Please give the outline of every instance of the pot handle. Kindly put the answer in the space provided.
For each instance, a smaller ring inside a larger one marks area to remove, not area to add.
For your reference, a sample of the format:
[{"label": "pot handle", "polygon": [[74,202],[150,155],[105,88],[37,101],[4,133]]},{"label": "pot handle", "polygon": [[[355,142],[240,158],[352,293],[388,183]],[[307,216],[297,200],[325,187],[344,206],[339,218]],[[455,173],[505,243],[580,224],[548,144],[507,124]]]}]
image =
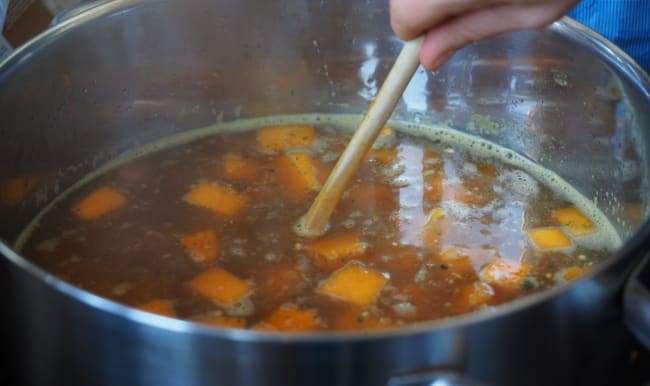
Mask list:
[{"label": "pot handle", "polygon": [[625,287],[624,294],[624,321],[627,327],[632,333],[646,348],[650,350],[650,254],[648,254],[642,263],[634,270]]},{"label": "pot handle", "polygon": [[431,370],[395,376],[389,379],[387,386],[489,386],[482,382],[469,378],[454,370]]},{"label": "pot handle", "polygon": [[106,0],[81,0],[65,8],[56,15],[54,17],[50,22],[49,27],[55,26],[66,20],[83,13],[97,6],[102,3],[106,3]]}]

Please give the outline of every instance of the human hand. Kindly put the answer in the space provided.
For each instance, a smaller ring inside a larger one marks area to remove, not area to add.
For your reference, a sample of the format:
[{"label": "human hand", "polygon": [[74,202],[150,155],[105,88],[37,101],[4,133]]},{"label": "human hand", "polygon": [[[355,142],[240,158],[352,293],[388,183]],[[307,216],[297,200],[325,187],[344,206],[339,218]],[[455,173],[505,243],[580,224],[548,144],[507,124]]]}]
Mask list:
[{"label": "human hand", "polygon": [[398,37],[406,41],[425,33],[423,46],[420,52],[420,62],[429,70],[437,69],[451,57],[455,51],[472,42],[515,30],[545,27],[558,19],[572,8],[579,0],[390,0],[390,11],[392,28]]}]

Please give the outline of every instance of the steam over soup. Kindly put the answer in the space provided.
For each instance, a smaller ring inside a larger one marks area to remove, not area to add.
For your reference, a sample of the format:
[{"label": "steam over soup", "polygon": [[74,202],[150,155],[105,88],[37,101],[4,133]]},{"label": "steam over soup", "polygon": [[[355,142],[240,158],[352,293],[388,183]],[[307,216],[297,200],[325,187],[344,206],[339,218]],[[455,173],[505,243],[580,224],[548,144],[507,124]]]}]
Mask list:
[{"label": "steam over soup", "polygon": [[34,262],[68,282],[93,293],[147,311],[221,327],[279,331],[345,330],[387,328],[461,314],[503,303],[580,276],[621,241],[600,212],[554,174],[498,146],[447,129],[395,125],[385,128],[334,212],[327,235],[314,239],[299,238],[291,229],[308,208],[348,140],[359,117],[309,116],[305,117],[277,117],[265,122],[243,121],[185,133],[102,170],[61,196],[26,231],[17,245]]}]

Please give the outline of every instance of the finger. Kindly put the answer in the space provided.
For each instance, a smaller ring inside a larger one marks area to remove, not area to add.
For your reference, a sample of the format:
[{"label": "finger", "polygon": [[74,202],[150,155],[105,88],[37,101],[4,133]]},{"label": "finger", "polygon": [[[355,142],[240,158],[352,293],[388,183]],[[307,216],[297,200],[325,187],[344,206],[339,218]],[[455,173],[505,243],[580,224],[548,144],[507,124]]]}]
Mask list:
[{"label": "finger", "polygon": [[496,4],[508,0],[390,0],[390,7],[391,25],[396,35],[403,40],[409,40],[420,35],[425,31],[437,25],[450,18],[460,14]]},{"label": "finger", "polygon": [[451,58],[455,53],[455,51],[451,51],[444,53],[435,60],[431,65],[429,69],[433,70],[442,67],[445,63],[451,59]]},{"label": "finger", "polygon": [[553,22],[570,9],[574,2],[573,0],[568,0],[558,3],[540,3],[524,5],[513,4],[509,5],[498,5],[463,15],[449,20],[427,32],[420,55],[421,62],[427,69],[432,70],[437,68],[445,62],[441,60],[448,52],[453,52],[472,42],[485,38],[516,30],[543,27]]}]

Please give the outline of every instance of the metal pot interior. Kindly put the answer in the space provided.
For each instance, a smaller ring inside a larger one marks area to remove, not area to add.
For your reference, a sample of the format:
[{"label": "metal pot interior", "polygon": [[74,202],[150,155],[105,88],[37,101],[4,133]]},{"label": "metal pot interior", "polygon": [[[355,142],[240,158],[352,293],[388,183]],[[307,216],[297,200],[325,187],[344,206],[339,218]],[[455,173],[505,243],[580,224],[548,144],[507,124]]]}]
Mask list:
[{"label": "metal pot interior", "polygon": [[[5,194],[0,202],[0,235],[6,249],[43,206],[84,175],[142,145],[170,135],[219,122],[278,114],[331,113],[364,113],[402,44],[391,33],[385,4],[379,2],[362,3],[289,1],[264,3],[245,1],[206,2],[144,1],[109,1],[62,22],[15,53],[0,68],[0,182],[19,181],[24,187],[17,196]],[[418,70],[393,115],[396,120],[447,125],[512,149],[560,175],[600,207],[626,242],[646,228],[648,168],[647,155],[650,99],[648,78],[626,55],[581,25],[566,19],[544,30],[515,33],[473,44],[457,53],[447,65],[434,73]],[[618,253],[604,267],[626,257]]]}]

